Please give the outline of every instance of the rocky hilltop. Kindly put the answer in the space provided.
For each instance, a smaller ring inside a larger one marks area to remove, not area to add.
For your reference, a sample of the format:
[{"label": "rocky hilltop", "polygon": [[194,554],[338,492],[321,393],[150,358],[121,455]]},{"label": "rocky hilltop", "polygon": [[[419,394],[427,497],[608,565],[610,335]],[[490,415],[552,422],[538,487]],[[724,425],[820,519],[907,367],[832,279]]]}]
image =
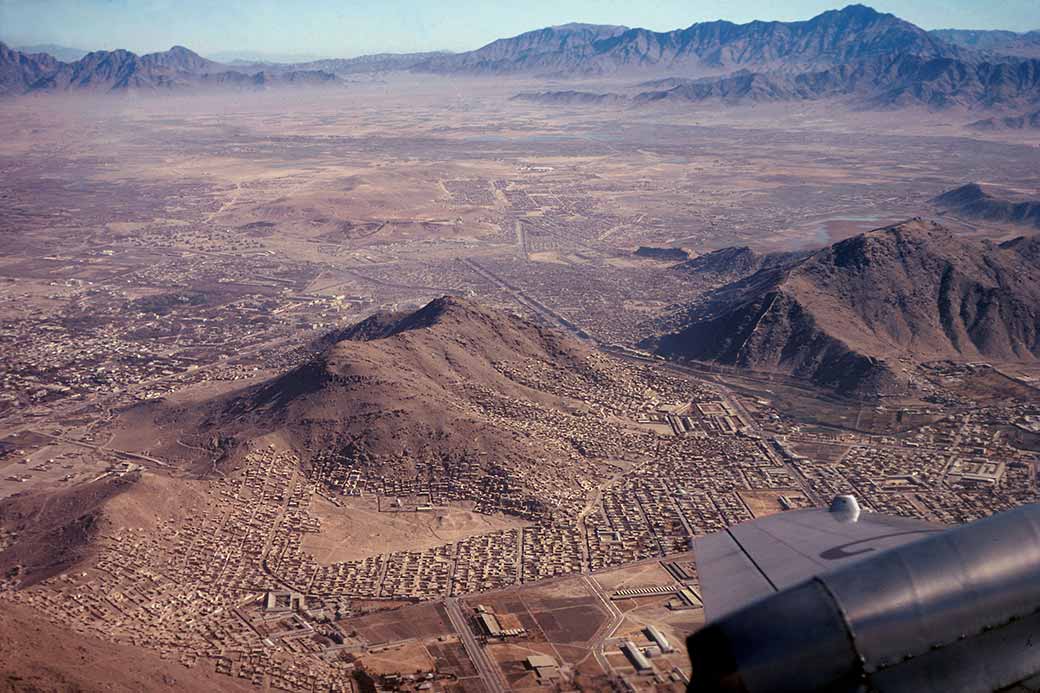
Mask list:
[{"label": "rocky hilltop", "polygon": [[685,261],[689,259],[689,252],[680,247],[666,246],[665,247],[651,246],[640,246],[632,253],[638,257],[670,262]]},{"label": "rocky hilltop", "polygon": [[617,372],[607,366],[607,360],[562,333],[535,324],[513,314],[489,309],[467,299],[444,296],[413,312],[381,313],[332,335],[319,355],[277,378],[197,408],[163,415],[193,440],[205,441],[220,433],[242,441],[273,433],[294,446],[310,465],[330,463],[353,468],[374,484],[379,480],[442,479],[469,501],[492,495],[513,499],[499,510],[533,518],[552,511],[553,501],[544,494],[547,483],[558,494],[575,493],[598,473],[578,440],[567,437],[554,420],[576,420],[589,407],[581,400],[583,392],[616,385]]},{"label": "rocky hilltop", "polygon": [[978,183],[970,183],[939,195],[932,202],[945,212],[961,217],[993,222],[1015,224],[1040,228],[1040,200],[1014,200],[1004,199],[986,189]]},{"label": "rocky hilltop", "polygon": [[32,585],[69,569],[90,554],[92,541],[101,527],[103,517],[102,508],[109,499],[129,488],[136,478],[136,474],[122,477],[112,477],[57,491],[39,491],[17,494],[6,499],[0,506],[0,530],[19,536],[17,541],[0,547],[0,580],[10,580],[24,586]]},{"label": "rocky hilltop", "polygon": [[29,92],[34,84],[57,71],[63,63],[49,55],[45,53],[24,53],[11,49],[0,41],[0,95],[15,95]]},{"label": "rocky hilltop", "polygon": [[798,260],[806,256],[807,252],[791,252],[759,253],[746,246],[719,249],[690,259],[674,266],[673,271],[686,275],[715,280],[734,280],[745,277],[762,269],[781,266]]},{"label": "rocky hilltop", "polygon": [[1031,242],[1003,246],[958,238],[937,223],[914,220],[846,239],[791,264],[766,268],[712,292],[707,300],[688,310],[681,328],[645,343],[667,357],[710,361],[795,375],[832,389],[863,394],[891,393],[903,390],[908,380],[902,370],[914,363],[938,359],[971,360],[1033,360],[1040,357],[1040,268],[1030,254]]},{"label": "rocky hilltop", "polygon": [[571,90],[552,90],[537,92],[521,92],[512,97],[512,101],[521,101],[559,106],[604,106],[608,107],[628,104],[628,99],[621,95],[613,93],[600,93]]}]

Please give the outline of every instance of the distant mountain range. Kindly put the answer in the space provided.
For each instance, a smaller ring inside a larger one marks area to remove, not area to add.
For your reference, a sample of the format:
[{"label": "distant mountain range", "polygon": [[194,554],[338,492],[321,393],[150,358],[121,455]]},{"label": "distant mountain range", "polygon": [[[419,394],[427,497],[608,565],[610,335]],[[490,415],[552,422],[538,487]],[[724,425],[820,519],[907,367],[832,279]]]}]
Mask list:
[{"label": "distant mountain range", "polygon": [[567,106],[576,105],[594,105],[598,106],[629,105],[629,99],[619,94],[611,93],[598,93],[570,90],[555,90],[553,91],[529,92],[522,92],[515,95],[512,100],[554,105],[563,105]]},{"label": "distant mountain range", "polygon": [[[722,21],[695,24],[685,29],[664,33],[610,26],[569,25],[541,30],[494,42],[475,51],[436,58],[421,63],[413,69],[450,74],[498,75],[537,74],[556,78],[661,75],[662,79],[639,82],[634,93],[585,92],[572,90],[523,93],[520,99],[549,104],[640,104],[712,101],[737,102],[785,101],[845,98],[862,107],[881,108],[921,105],[936,109],[958,106],[969,108],[1023,108],[1040,103],[1040,60],[1006,40],[1002,51],[977,49],[964,40],[948,41],[943,32],[928,32],[897,17],[854,4],[801,22],[752,22],[740,25]],[[1017,35],[1026,46],[1032,34]]]},{"label": "distant mountain range", "polygon": [[[98,92],[120,92],[130,90],[164,91],[224,87],[255,89],[292,85],[327,86],[340,84],[344,76],[408,70],[422,62],[449,54],[438,52],[403,54],[377,54],[348,59],[329,59],[295,63],[254,62],[242,61],[226,64],[208,59],[182,46],[176,46],[167,51],[142,55],[123,50],[89,52],[69,60],[44,51],[30,52],[12,49],[0,42],[0,95],[88,90]],[[65,57],[77,53],[74,49],[50,46]],[[49,47],[35,45],[32,49]]]},{"label": "distant mountain range", "polygon": [[[959,238],[937,223],[914,220],[856,236],[789,262],[762,266],[751,274],[718,288],[683,314],[677,329],[643,343],[663,355],[720,363],[799,376],[834,390],[864,394],[895,393],[906,389],[908,379],[902,370],[930,360],[1034,360],[1040,358],[1040,237],[1017,239],[1002,245]],[[701,262],[699,271],[711,271],[717,261],[727,272],[744,253],[717,253]]]},{"label": "distant mountain range", "polygon": [[606,47],[632,31],[643,31],[620,26],[573,23],[528,32],[509,38],[499,39],[477,50],[431,58],[415,66],[417,71],[450,74],[469,74],[498,76],[505,74],[540,73],[561,76],[605,72],[604,66],[597,68],[597,64],[609,60]]},{"label": "distant mountain range", "polygon": [[259,51],[230,51],[205,52],[205,57],[219,63],[230,65],[287,64],[293,64],[322,60],[325,56],[313,54],[286,53]]},{"label": "distant mountain range", "polygon": [[976,30],[944,29],[929,32],[934,36],[946,42],[974,50],[983,51],[998,55],[1040,58],[1040,29],[1022,33],[999,30]]},{"label": "distant mountain range", "polygon": [[548,28],[497,41],[477,50],[431,59],[417,66],[419,70],[453,74],[464,73],[479,74],[538,73],[553,77],[596,76],[657,71],[675,75],[705,75],[746,67],[806,70],[896,54],[910,54],[925,58],[963,58],[968,51],[937,38],[923,30],[890,14],[882,14],[860,4],[826,12],[804,22],[752,22],[740,25],[725,21],[697,23],[687,28],[663,33],[637,28],[575,24]]},{"label": "distant mountain range", "polygon": [[1040,129],[1040,109],[1022,115],[998,117],[991,117],[972,122],[967,127],[975,130],[984,131],[1025,130]]},{"label": "distant mountain range", "polygon": [[929,59],[910,54],[898,54],[838,65],[824,70],[798,73],[774,72],[769,73],[745,71],[721,78],[697,80],[665,90],[639,93],[633,103],[722,100],[727,102],[813,100],[827,98],[848,98],[858,105],[873,108],[888,108],[917,105],[940,109],[958,106],[967,108],[1026,107],[1040,103],[1040,60],[1022,60],[1012,63],[974,62],[948,58]]},{"label": "distant mountain range", "polygon": [[920,105],[930,108],[995,108],[1029,113],[1040,105],[1040,33],[945,30],[929,32],[897,17],[862,5],[852,5],[802,21],[704,22],[665,33],[613,25],[572,24],[550,27],[494,41],[476,50],[459,53],[384,54],[354,58],[291,63],[224,64],[210,61],[182,48],[140,57],[124,51],[98,51],[68,63],[44,54],[29,54],[0,46],[0,95],[85,87],[113,90],[136,88],[161,89],[204,84],[269,85],[283,82],[326,83],[345,75],[397,71],[463,76],[575,79],[600,78],[631,79],[636,86],[620,86],[616,93],[566,89],[518,93],[517,100],[567,106],[609,106],[688,103],[705,101],[744,102],[843,99],[858,107],[887,108]]},{"label": "distant mountain range", "polygon": [[130,91],[165,91],[195,88],[230,87],[252,89],[290,85],[334,85],[340,81],[336,75],[320,70],[270,70],[248,71],[232,68],[209,60],[184,47],[176,46],[167,51],[140,56],[126,50],[94,51],[73,62],[63,62],[45,53],[29,54],[13,50],[0,42],[0,96],[45,92],[89,91],[102,93]]},{"label": "distant mountain range", "polygon": [[418,65],[430,60],[452,54],[445,52],[423,52],[419,53],[384,53],[362,56],[346,59],[327,59],[293,64],[289,66],[301,70],[320,70],[339,75],[361,74],[410,70]]},{"label": "distant mountain range", "polygon": [[45,53],[61,61],[68,62],[73,62],[80,59],[91,51],[54,44],[34,44],[14,47],[16,51],[29,54]]}]

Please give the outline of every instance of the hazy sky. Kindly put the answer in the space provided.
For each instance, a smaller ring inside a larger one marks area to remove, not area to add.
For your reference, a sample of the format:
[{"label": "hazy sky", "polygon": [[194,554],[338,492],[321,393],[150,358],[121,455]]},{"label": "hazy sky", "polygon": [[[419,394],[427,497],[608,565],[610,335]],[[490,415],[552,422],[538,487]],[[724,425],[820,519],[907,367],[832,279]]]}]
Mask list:
[{"label": "hazy sky", "polygon": [[[754,19],[781,20],[804,19],[846,3],[821,0],[700,0],[365,0],[0,0],[0,40],[12,44],[53,43],[84,49],[124,48],[138,52],[160,51],[179,43],[204,54],[233,50],[346,57],[382,51],[469,50],[495,39],[546,26],[574,21],[644,27],[658,31],[685,27],[697,21],[720,19],[743,22]],[[1001,28],[1021,31],[1040,28],[1040,0],[877,0],[872,7],[894,13],[925,28]]]}]

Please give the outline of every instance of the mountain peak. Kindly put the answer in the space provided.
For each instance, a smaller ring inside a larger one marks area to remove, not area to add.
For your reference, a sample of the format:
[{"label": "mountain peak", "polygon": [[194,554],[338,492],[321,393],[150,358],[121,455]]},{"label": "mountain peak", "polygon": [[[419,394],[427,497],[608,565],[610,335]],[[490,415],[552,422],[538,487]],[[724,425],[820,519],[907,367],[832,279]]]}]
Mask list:
[{"label": "mountain peak", "polygon": [[834,12],[842,15],[860,18],[874,18],[884,16],[892,16],[891,14],[879,12],[870,6],[858,3],[854,3],[846,6]]},{"label": "mountain peak", "polygon": [[932,202],[940,206],[945,207],[960,206],[966,204],[975,202],[986,197],[986,193],[981,185],[976,182],[971,182],[962,186],[945,192],[933,199]]},{"label": "mountain peak", "polygon": [[1025,242],[1006,247],[959,237],[935,222],[917,218],[848,238],[775,271],[765,269],[713,291],[704,303],[691,307],[681,330],[647,343],[662,353],[792,374],[838,390],[864,393],[899,392],[907,386],[894,363],[938,359],[1040,359],[1040,277],[1035,244]]},{"label": "mountain peak", "polygon": [[492,317],[485,309],[472,300],[455,296],[447,295],[435,299],[413,312],[377,313],[343,331],[334,337],[334,341],[370,341],[384,339],[407,332],[430,328],[439,325],[451,325],[453,329],[462,326],[488,322]]},{"label": "mountain peak", "polygon": [[[830,10],[807,20],[792,22],[751,22],[739,25],[724,20],[696,23],[686,28],[665,32],[586,24],[567,24],[500,39],[479,49],[420,63],[415,70],[448,73],[506,74],[526,72],[556,76],[601,75],[628,71],[663,72],[671,76],[702,75],[704,70],[735,69],[754,65],[770,71],[782,66],[803,70],[827,68],[893,56],[958,57],[964,51],[930,36],[926,31],[893,15],[880,13],[867,5],[853,4],[839,10]],[[748,77],[747,83],[765,82],[765,78]]]},{"label": "mountain peak", "polygon": [[[501,393],[504,400],[529,408],[579,406],[552,390],[515,374],[536,366],[556,375],[551,378],[585,379],[594,387],[609,375],[588,358],[588,350],[562,333],[540,328],[510,313],[479,306],[469,299],[439,297],[413,313],[375,316],[347,332],[367,332],[366,337],[338,341],[306,363],[257,387],[214,400],[200,412],[205,426],[243,438],[276,427],[288,440],[319,442],[374,477],[390,473],[414,476],[424,463],[436,462],[430,469],[448,469],[464,463],[473,475],[490,474],[492,458],[496,474],[504,474],[525,497],[524,503],[503,510],[533,519],[549,510],[523,470],[532,459],[554,459],[553,475],[564,481],[575,457],[561,452],[558,444],[527,434],[519,436],[496,415],[489,415],[487,392]],[[388,327],[380,335],[369,329],[374,326]],[[480,497],[476,485],[468,499]],[[587,466],[572,468],[587,476]],[[301,445],[301,449],[315,450],[314,445]]]},{"label": "mountain peak", "polygon": [[[858,32],[862,34],[864,40],[872,40],[880,33],[893,32],[906,33],[918,37],[927,37],[928,33],[919,27],[890,13],[882,13],[869,6],[861,4],[852,4],[840,9],[826,11],[809,20],[807,24],[828,27],[833,31],[847,33]],[[931,42],[925,41],[925,48]]]},{"label": "mountain peak", "polygon": [[[907,220],[869,231],[860,235],[865,238],[897,238],[915,236],[925,236],[938,235],[946,237],[952,237],[952,233],[945,227],[937,222],[919,217],[914,217]],[[858,237],[853,235],[853,239]]]},{"label": "mountain peak", "polygon": [[203,57],[191,50],[181,45],[176,45],[164,52],[158,52],[145,55],[141,57],[142,63],[152,66],[177,70],[185,72],[210,72],[219,65]]},{"label": "mountain peak", "polygon": [[205,60],[201,55],[182,45],[174,45],[162,54],[173,57],[177,57],[182,59]]},{"label": "mountain peak", "polygon": [[961,217],[987,220],[992,222],[1007,223],[1040,228],[1040,199],[1028,199],[1010,191],[995,189],[973,182],[946,192],[931,201],[941,209]]},{"label": "mountain peak", "polygon": [[949,230],[937,223],[919,218],[909,220],[856,235],[822,249],[809,258],[798,270],[816,273],[823,267],[827,273],[833,268],[863,267],[868,265],[889,262],[893,258],[918,254],[921,247],[935,243],[957,243]]},{"label": "mountain peak", "polygon": [[449,295],[445,295],[431,301],[421,308],[405,317],[401,322],[399,331],[403,331],[430,327],[448,320],[459,321],[464,321],[476,318],[482,319],[486,317],[488,313],[471,300]]}]

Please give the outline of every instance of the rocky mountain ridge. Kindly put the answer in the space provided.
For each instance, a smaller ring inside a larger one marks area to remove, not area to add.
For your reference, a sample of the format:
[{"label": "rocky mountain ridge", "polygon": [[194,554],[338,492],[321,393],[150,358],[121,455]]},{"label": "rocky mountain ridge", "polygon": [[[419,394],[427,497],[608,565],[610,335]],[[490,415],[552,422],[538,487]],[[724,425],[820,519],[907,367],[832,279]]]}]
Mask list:
[{"label": "rocky mountain ridge", "polygon": [[971,183],[946,192],[933,199],[933,203],[946,212],[961,217],[980,220],[1029,226],[1040,229],[1040,199],[1026,200],[1017,200],[1005,199],[977,183]]},{"label": "rocky mountain ridge", "polygon": [[141,55],[124,50],[94,51],[73,62],[63,62],[45,54],[25,54],[0,44],[0,95],[76,92],[117,93],[132,91],[176,91],[217,87],[259,89],[275,86],[302,85],[333,85],[340,81],[335,75],[320,70],[268,71],[246,72],[213,62],[182,46],[175,46],[168,51]]},{"label": "rocky mountain ridge", "polygon": [[846,239],[790,264],[765,268],[718,289],[688,310],[678,330],[647,341],[644,345],[665,356],[720,363],[797,376],[838,391],[865,394],[885,394],[905,391],[912,364],[939,359],[966,360],[1034,360],[1040,357],[1040,267],[1033,256],[1034,242],[1005,246],[959,238],[935,222],[914,220]]},{"label": "rocky mountain ridge", "polygon": [[555,77],[623,74],[627,72],[666,72],[670,74],[714,74],[747,66],[765,66],[801,70],[811,67],[829,66],[894,53],[915,55],[925,58],[961,58],[966,52],[893,15],[880,13],[864,5],[851,5],[843,9],[827,11],[808,20],[795,22],[761,21],[737,24],[723,20],[697,23],[686,28],[665,32],[615,26],[575,25],[552,27],[499,40],[473,51],[434,58],[418,65],[415,70],[443,73],[496,75],[522,73],[539,73]]}]

